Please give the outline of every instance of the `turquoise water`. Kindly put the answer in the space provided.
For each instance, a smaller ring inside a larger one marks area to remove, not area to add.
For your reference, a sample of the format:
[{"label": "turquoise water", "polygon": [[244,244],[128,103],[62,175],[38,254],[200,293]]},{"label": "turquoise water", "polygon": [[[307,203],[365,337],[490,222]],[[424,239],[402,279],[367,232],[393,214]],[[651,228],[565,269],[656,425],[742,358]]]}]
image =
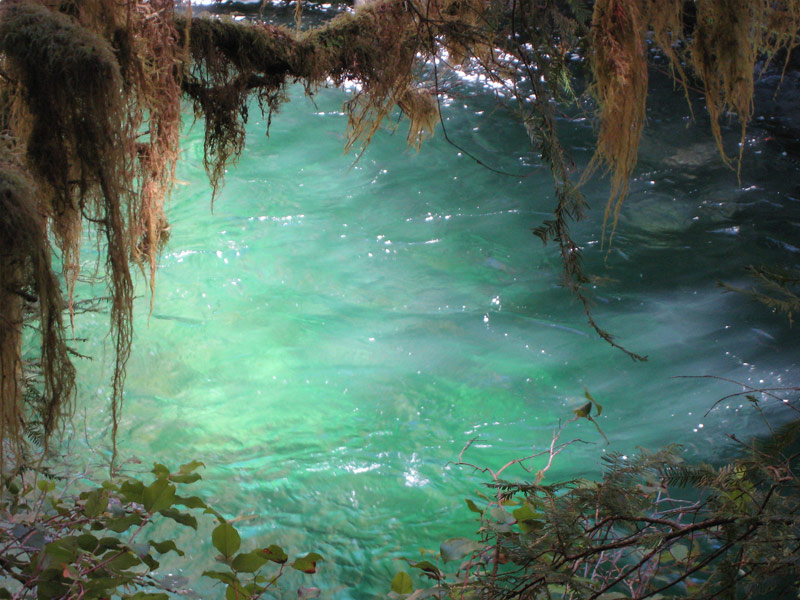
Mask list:
[{"label": "turquoise water", "polygon": [[[689,458],[715,458],[731,452],[724,433],[747,435],[764,431],[759,419],[734,398],[704,417],[714,400],[742,388],[713,379],[681,379],[676,376],[715,375],[757,386],[798,385],[795,335],[784,319],[738,295],[721,293],[716,281],[744,284],[743,265],[789,258],[797,262],[800,215],[794,159],[755,127],[741,183],[719,161],[704,127],[684,128],[682,100],[667,93],[651,114],[640,165],[611,250],[600,249],[599,232],[606,191],[601,183],[585,189],[594,211],[574,232],[585,245],[586,270],[605,278],[596,289],[595,318],[629,348],[650,358],[639,365],[601,341],[588,327],[577,302],[562,288],[558,256],[529,233],[552,209],[551,178],[530,153],[526,136],[511,116],[493,112],[494,98],[478,89],[448,106],[445,115],[452,136],[496,168],[527,174],[524,178],[501,176],[478,166],[438,135],[417,153],[406,149],[403,130],[381,132],[358,162],[342,153],[346,123],[341,90],[320,90],[313,103],[293,88],[290,101],[274,119],[269,139],[257,118],[248,125],[248,144],[210,212],[210,190],[202,170],[202,127],[187,128],[176,189],[168,212],[173,231],[161,259],[152,317],[143,281],[119,437],[121,457],[139,457],[142,471],[155,460],[174,466],[196,458],[206,463],[201,493],[223,513],[237,518],[246,548],[278,543],[291,552],[318,551],[326,557],[317,576],[288,579],[287,588],[299,584],[320,586],[326,599],[383,597],[402,556],[418,558],[418,547],[437,548],[441,539],[475,530],[463,500],[487,479],[451,464],[469,438],[480,437],[466,457],[490,468],[548,446],[554,427],[581,403],[584,386],[606,407],[598,421],[611,441],[609,448],[589,423],[571,425],[564,437],[585,439],[558,458],[548,479],[597,474],[601,453],[681,442]],[[79,316],[77,335],[91,339],[79,348],[96,359],[81,364],[81,399],[72,442],[100,463],[109,446],[107,314],[91,313]],[[172,572],[191,578],[214,563],[207,522],[199,534],[181,533],[183,546],[192,547],[190,565]],[[563,123],[565,139],[578,164],[585,164],[591,145],[590,122]],[[192,581],[202,598],[222,597],[223,590]]]}]

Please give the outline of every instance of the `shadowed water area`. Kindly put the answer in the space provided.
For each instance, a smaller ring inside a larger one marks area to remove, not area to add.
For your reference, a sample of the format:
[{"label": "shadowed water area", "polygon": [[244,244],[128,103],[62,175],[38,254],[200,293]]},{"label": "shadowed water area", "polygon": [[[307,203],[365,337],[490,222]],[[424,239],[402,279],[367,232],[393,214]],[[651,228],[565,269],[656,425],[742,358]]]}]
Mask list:
[{"label": "shadowed water area", "polygon": [[[722,293],[717,281],[747,286],[743,270],[747,264],[797,264],[800,251],[800,206],[795,148],[774,133],[766,117],[751,128],[741,179],[721,164],[704,120],[687,128],[685,100],[666,87],[653,97],[638,171],[610,250],[601,248],[600,233],[607,188],[601,183],[584,188],[593,210],[573,231],[584,247],[586,272],[603,277],[594,290],[596,319],[625,346],[650,358],[638,364],[600,340],[587,324],[578,303],[561,285],[561,264],[554,247],[544,247],[529,231],[547,218],[554,204],[551,176],[531,152],[526,134],[514,117],[496,109],[495,96],[475,84],[469,94],[447,103],[443,115],[451,135],[488,164],[526,177],[503,176],[481,167],[437,135],[417,152],[406,150],[404,130],[381,132],[358,162],[342,154],[347,118],[341,111],[345,92],[321,89],[311,101],[296,87],[264,137],[266,123],[253,112],[245,152],[229,172],[211,213],[211,193],[202,166],[203,128],[187,119],[177,187],[168,212],[172,233],[161,258],[153,314],[148,318],[148,293],[140,280],[136,330],[119,433],[120,457],[139,457],[144,472],[154,460],[174,466],[197,458],[207,465],[197,493],[238,523],[245,550],[276,543],[293,553],[316,550],[326,558],[316,576],[291,575],[286,585],[316,585],[327,599],[383,597],[402,556],[418,560],[420,547],[436,549],[443,538],[470,534],[476,526],[464,502],[488,478],[449,464],[469,439],[479,438],[465,456],[470,462],[495,468],[514,458],[547,448],[554,428],[583,403],[584,385],[605,408],[598,422],[612,443],[608,447],[590,422],[572,424],[564,437],[585,439],[558,457],[546,480],[596,475],[603,452],[633,453],[673,442],[684,444],[687,459],[716,459],[732,451],[726,432],[746,436],[764,431],[759,416],[738,396],[704,416],[715,400],[743,388],[717,380],[675,378],[711,374],[758,387],[798,385],[796,335],[784,318],[738,294]],[[106,346],[107,312],[78,315],[75,334],[90,339],[79,348],[95,360],[80,363],[80,399],[71,446],[107,455],[110,424],[107,406],[110,351]],[[179,546],[192,549],[188,568],[171,573],[191,578],[214,565],[210,518],[199,532],[180,532]],[[592,153],[591,122],[562,122],[565,143],[579,167]],[[192,580],[202,598],[222,597],[224,589]],[[83,297],[102,291],[83,286]],[[87,243],[87,267],[95,260]],[[527,477],[520,468],[508,478]]]}]

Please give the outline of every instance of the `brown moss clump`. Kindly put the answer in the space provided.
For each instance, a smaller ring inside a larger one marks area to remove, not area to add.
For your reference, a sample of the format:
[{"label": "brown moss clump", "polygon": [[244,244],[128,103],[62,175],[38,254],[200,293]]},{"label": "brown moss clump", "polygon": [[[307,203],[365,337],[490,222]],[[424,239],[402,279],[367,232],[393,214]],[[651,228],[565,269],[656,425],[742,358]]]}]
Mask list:
[{"label": "brown moss clump", "polygon": [[[120,146],[114,143],[121,125],[122,109],[119,92],[121,78],[113,50],[100,36],[79,26],[73,19],[36,3],[6,2],[0,22],[0,44],[10,78],[14,83],[10,98],[10,128],[22,143],[26,161],[39,184],[35,207],[27,208],[48,217],[55,240],[61,250],[67,287],[71,294],[79,269],[79,250],[84,214],[104,223],[109,247],[108,259],[113,285],[112,319],[118,356],[122,366],[127,356],[125,346],[130,335],[126,307],[132,299],[132,283],[124,261],[119,256],[123,243],[121,196],[125,164]],[[34,279],[36,293],[41,296],[43,279]],[[20,404],[19,397],[7,396],[4,400],[9,404]],[[67,403],[68,397],[54,397],[51,404]],[[115,375],[115,389],[121,390],[121,376]],[[46,371],[54,368],[45,361],[42,366]]]},{"label": "brown moss clump", "polygon": [[[69,359],[62,319],[63,304],[60,286],[51,266],[51,256],[45,217],[38,211],[36,186],[17,153],[13,139],[4,136],[0,140],[0,286],[0,412],[0,438],[11,446],[0,445],[0,463],[5,450],[9,450],[17,457],[21,456],[24,444],[21,435],[24,429],[36,426],[47,436],[59,426],[61,417],[69,412],[74,389],[74,369]],[[25,410],[24,401],[23,363],[19,352],[26,308],[32,308],[36,313],[41,340],[39,366],[43,386],[33,414]]]},{"label": "brown moss clump", "polygon": [[[2,115],[7,128],[18,142],[19,160],[36,184],[36,194],[27,201],[38,215],[43,236],[48,229],[60,251],[68,302],[71,310],[74,286],[80,270],[79,251],[85,222],[95,223],[103,237],[111,299],[111,329],[116,361],[112,382],[112,410],[115,428],[132,333],[133,284],[130,269],[131,261],[142,266],[149,264],[152,280],[160,238],[164,229],[163,202],[172,183],[180,123],[178,46],[172,18],[172,0],[126,3],[121,11],[118,3],[105,0],[87,0],[53,7],[50,3],[9,0],[0,7],[0,47],[4,74]],[[72,390],[72,386],[49,385],[47,372],[69,373],[56,364],[66,355],[42,354],[46,388]],[[53,294],[44,291],[45,278],[32,279],[33,295],[47,297]],[[69,402],[69,394],[53,394],[53,415],[61,414],[57,405]],[[14,396],[4,390],[3,403],[21,405],[19,385]],[[51,326],[42,324],[43,344],[49,345]]]},{"label": "brown moss clump", "polygon": [[611,195],[605,211],[603,226],[604,231],[613,208],[615,223],[622,199],[626,194],[629,180],[637,160],[638,145],[645,122],[646,97],[648,86],[648,72],[645,54],[645,40],[647,33],[647,15],[643,9],[643,3],[626,0],[598,0],[594,7],[590,43],[592,49],[590,68],[594,77],[593,90],[598,102],[600,117],[600,128],[595,156],[585,176],[589,175],[601,163],[605,162],[612,172]]},{"label": "brown moss clump", "polygon": [[196,116],[203,118],[205,127],[204,152],[204,163],[215,194],[222,180],[226,165],[240,155],[244,145],[245,135],[244,127],[249,115],[249,102],[251,95],[256,96],[264,109],[271,113],[277,110],[283,100],[283,87],[290,68],[287,59],[286,46],[292,44],[291,32],[283,28],[257,24],[239,24],[227,20],[202,18],[191,20],[186,29],[192,63],[190,72],[183,82],[183,89],[193,102]]},{"label": "brown moss clump", "polygon": [[416,15],[401,4],[394,2],[378,2],[362,6],[355,15],[340,17],[319,30],[309,32],[301,41],[311,52],[306,51],[303,64],[311,68],[310,73],[316,82],[324,82],[325,72],[338,85],[346,81],[357,81],[361,87],[345,105],[349,115],[347,150],[358,144],[367,145],[394,107],[399,106],[410,120],[408,142],[416,146],[433,131],[433,127],[438,118],[438,112],[431,96],[415,87],[414,69],[417,53],[429,54],[432,49]]},{"label": "brown moss clump", "polygon": [[[741,164],[747,125],[753,113],[753,96],[757,60],[766,59],[767,65],[780,50],[790,52],[797,44],[800,31],[800,0],[792,0],[776,3],[771,0],[698,0],[692,4],[695,10],[691,24],[683,17],[687,5],[681,0],[598,0],[594,6],[589,44],[592,91],[598,103],[599,129],[596,153],[584,179],[600,166],[605,166],[611,174],[611,192],[605,211],[604,230],[611,216],[613,230],[636,163],[639,143],[644,124],[647,89],[646,43],[651,40],[669,60],[672,76],[686,91],[691,83],[703,89],[712,132],[724,163],[738,170]],[[740,144],[734,158],[724,148],[720,122],[731,115],[740,122]]]},{"label": "brown moss clump", "polygon": [[[777,3],[766,0],[698,0],[697,5],[697,25],[688,44],[688,55],[690,64],[703,86],[713,134],[723,160],[728,165],[740,168],[747,125],[753,113],[753,95],[757,61],[763,57],[769,63],[779,50],[786,50],[787,60],[790,51],[797,45],[800,28],[800,2],[793,0]],[[723,147],[720,119],[731,113],[738,118],[741,129],[740,143],[736,158],[731,158]]]}]

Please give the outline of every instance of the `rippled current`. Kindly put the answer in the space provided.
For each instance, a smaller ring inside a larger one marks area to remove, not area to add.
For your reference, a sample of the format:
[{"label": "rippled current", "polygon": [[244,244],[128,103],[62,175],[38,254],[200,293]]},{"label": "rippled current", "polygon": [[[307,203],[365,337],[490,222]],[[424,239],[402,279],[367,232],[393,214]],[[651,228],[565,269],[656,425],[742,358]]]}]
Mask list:
[{"label": "rippled current", "polygon": [[[448,464],[470,438],[479,438],[466,457],[491,468],[548,445],[554,427],[581,403],[584,386],[606,407],[598,421],[612,442],[608,448],[590,424],[573,424],[564,435],[587,440],[559,456],[548,480],[597,473],[602,452],[636,453],[638,448],[681,442],[689,459],[712,459],[731,451],[724,435],[763,432],[756,416],[735,397],[703,416],[717,398],[743,389],[719,380],[677,378],[709,374],[759,386],[798,385],[796,334],[782,318],[740,295],[721,292],[718,280],[745,286],[744,265],[777,260],[797,264],[800,250],[800,207],[796,149],[773,133],[766,117],[751,129],[741,181],[721,164],[703,120],[687,129],[683,99],[666,88],[653,100],[636,181],[625,204],[611,251],[600,247],[599,231],[607,189],[602,181],[585,187],[593,212],[573,230],[584,247],[586,270],[600,277],[595,291],[595,318],[627,347],[650,358],[638,364],[600,340],[588,327],[579,305],[562,286],[556,248],[543,246],[530,232],[554,207],[550,176],[530,151],[525,133],[511,115],[495,111],[494,96],[477,88],[445,108],[450,136],[494,167],[527,176],[510,178],[482,168],[446,142],[440,132],[417,153],[405,148],[404,130],[381,132],[357,163],[342,151],[347,118],[341,113],[345,92],[321,89],[313,103],[296,88],[264,137],[265,122],[252,118],[246,150],[210,211],[210,190],[202,168],[202,130],[188,119],[177,185],[169,210],[171,237],[161,259],[152,317],[142,280],[120,432],[121,457],[171,465],[198,459],[207,464],[199,491],[223,513],[237,518],[246,548],[278,543],[291,552],[319,551],[326,559],[317,575],[289,580],[287,589],[298,583],[321,587],[325,598],[367,598],[385,595],[401,556],[415,558],[447,536],[469,534],[476,527],[463,501],[486,477]],[[76,335],[92,339],[80,347],[95,360],[80,363],[81,403],[71,444],[97,463],[108,454],[109,416],[106,407],[111,350],[106,337],[107,313],[81,314]],[[197,533],[180,533],[183,545],[191,548],[189,566],[171,572],[191,578],[214,565],[208,523]],[[591,122],[562,123],[566,144],[579,167],[591,156]],[[222,597],[223,590],[192,580],[202,598]]]}]

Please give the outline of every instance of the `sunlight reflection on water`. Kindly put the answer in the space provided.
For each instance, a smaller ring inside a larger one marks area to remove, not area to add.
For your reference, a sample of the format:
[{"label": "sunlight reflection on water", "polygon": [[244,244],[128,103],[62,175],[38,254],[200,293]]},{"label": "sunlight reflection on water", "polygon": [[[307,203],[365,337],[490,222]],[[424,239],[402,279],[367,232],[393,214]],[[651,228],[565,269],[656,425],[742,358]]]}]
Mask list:
[{"label": "sunlight reflection on water", "polygon": [[[253,516],[241,526],[249,544],[279,543],[297,552],[316,549],[328,558],[315,582],[332,598],[383,596],[397,564],[392,560],[474,527],[462,499],[480,486],[482,476],[448,466],[471,436],[481,438],[470,450],[474,462],[494,466],[547,445],[556,422],[570,417],[586,386],[607,408],[599,419],[612,444],[607,450],[591,426],[575,425],[568,434],[591,442],[559,457],[552,478],[596,473],[601,452],[636,453],[636,447],[680,441],[692,457],[722,456],[727,448],[723,432],[758,432],[759,423],[734,400],[703,417],[712,401],[736,389],[718,380],[674,379],[680,375],[712,374],[757,385],[797,384],[794,336],[780,319],[739,296],[720,293],[716,280],[741,281],[742,266],[784,253],[798,236],[774,221],[774,204],[780,204],[784,221],[800,222],[800,206],[766,168],[789,169],[779,156],[761,154],[756,168],[744,171],[743,187],[700,148],[671,161],[657,158],[680,152],[684,141],[664,134],[684,126],[680,119],[655,123],[643,150],[642,175],[633,185],[610,253],[595,242],[585,245],[586,269],[599,276],[595,317],[627,347],[650,355],[649,363],[635,364],[592,334],[577,304],[561,286],[560,264],[553,247],[541,248],[530,232],[552,208],[551,179],[542,171],[520,180],[496,175],[475,165],[437,136],[418,153],[405,151],[403,136],[382,132],[357,165],[341,152],[345,123],[340,92],[320,90],[313,105],[296,89],[264,138],[263,123],[251,122],[247,148],[210,213],[210,193],[201,165],[202,137],[199,126],[188,132],[178,178],[189,183],[176,190],[169,212],[172,232],[158,275],[155,311],[148,324],[148,302],[140,300],[120,438],[121,453],[175,465],[196,458],[207,463],[202,490],[223,513]],[[496,165],[511,169],[528,146],[523,130],[509,118],[475,132],[472,123],[492,108],[492,97],[478,95],[447,109],[454,129],[488,152]],[[98,449],[107,445],[107,415],[93,408],[107,396],[103,317],[91,313],[78,319],[80,334],[94,340],[80,351],[99,359],[81,366],[81,396],[92,400],[87,442]],[[588,122],[562,126],[576,147],[590,146]],[[602,210],[575,228],[579,239],[596,238]],[[213,564],[214,550],[206,545],[193,553],[199,570]],[[596,207],[605,203],[604,187],[585,190]]]}]

